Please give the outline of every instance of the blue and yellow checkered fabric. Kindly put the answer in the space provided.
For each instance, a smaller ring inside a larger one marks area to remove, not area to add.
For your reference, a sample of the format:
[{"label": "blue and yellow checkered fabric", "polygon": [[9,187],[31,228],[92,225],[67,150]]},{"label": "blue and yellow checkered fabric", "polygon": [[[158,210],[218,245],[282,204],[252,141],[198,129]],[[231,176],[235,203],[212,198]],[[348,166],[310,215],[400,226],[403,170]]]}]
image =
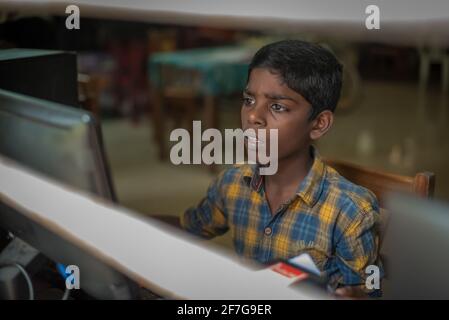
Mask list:
[{"label": "blue and yellow checkered fabric", "polygon": [[308,253],[333,287],[344,285],[363,285],[367,276],[365,270],[368,265],[379,264],[378,257],[379,239],[378,235],[379,211],[376,198],[369,190],[348,181],[323,162],[318,154],[314,151],[314,161],[311,169],[298,188],[296,195],[273,215],[266,200],[263,185],[263,177],[259,175],[256,165],[238,165],[222,172],[210,186],[206,196],[197,207],[187,210],[181,217],[181,224],[186,230],[208,239],[231,231],[235,249],[238,254],[265,264],[281,259],[288,259],[303,253]]}]

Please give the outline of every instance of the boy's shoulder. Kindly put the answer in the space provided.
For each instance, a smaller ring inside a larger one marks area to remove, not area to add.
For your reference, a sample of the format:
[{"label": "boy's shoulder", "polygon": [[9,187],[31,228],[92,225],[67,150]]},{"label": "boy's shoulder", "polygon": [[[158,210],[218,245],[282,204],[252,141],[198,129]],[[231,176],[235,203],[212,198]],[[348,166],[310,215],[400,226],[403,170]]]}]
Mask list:
[{"label": "boy's shoulder", "polygon": [[356,184],[350,181],[338,173],[335,169],[330,166],[326,165],[326,178],[328,185],[329,192],[328,193],[328,197],[338,197],[340,205],[355,213],[356,214],[372,212],[378,212],[379,210],[378,200],[374,193],[370,190],[362,186]]},{"label": "boy's shoulder", "polygon": [[248,164],[235,164],[230,167],[223,170],[218,174],[217,178],[217,182],[221,184],[237,183],[244,182],[244,178],[250,178],[253,176],[256,169],[256,165]]}]

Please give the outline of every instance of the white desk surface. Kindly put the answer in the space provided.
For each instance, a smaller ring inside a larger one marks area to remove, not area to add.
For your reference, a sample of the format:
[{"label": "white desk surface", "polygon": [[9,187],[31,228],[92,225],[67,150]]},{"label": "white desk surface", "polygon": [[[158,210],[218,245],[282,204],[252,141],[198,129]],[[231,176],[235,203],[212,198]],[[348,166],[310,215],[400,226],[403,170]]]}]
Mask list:
[{"label": "white desk surface", "polygon": [[321,294],[309,292],[300,292],[288,287],[289,281],[272,272],[256,271],[219,251],[207,248],[203,245],[170,230],[161,228],[160,224],[111,203],[107,203],[90,195],[76,192],[72,189],[62,185],[21,167],[10,161],[0,157],[0,200],[15,208],[28,217],[92,254],[152,290],[175,298],[196,299],[301,299],[324,298]]}]

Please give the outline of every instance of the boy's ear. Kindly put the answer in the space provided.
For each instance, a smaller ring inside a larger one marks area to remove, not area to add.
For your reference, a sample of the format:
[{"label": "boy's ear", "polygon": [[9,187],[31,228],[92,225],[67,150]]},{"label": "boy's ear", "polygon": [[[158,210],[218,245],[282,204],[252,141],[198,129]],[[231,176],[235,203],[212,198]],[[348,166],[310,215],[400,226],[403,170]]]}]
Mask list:
[{"label": "boy's ear", "polygon": [[312,121],[312,127],[310,133],[310,139],[313,140],[317,140],[323,136],[331,127],[333,123],[333,114],[334,113],[329,110],[325,110],[318,114],[316,118]]}]

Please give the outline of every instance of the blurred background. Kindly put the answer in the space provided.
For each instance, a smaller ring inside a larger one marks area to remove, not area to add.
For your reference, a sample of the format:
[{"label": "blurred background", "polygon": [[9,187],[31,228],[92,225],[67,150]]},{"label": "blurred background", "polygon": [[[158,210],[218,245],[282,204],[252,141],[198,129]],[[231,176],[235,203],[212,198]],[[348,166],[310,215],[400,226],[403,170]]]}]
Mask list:
[{"label": "blurred background", "polygon": [[[296,24],[287,19],[282,24],[273,19],[265,25],[262,17],[250,23],[244,18],[232,19],[232,11],[222,21],[211,16],[171,15],[138,1],[146,9],[139,13],[139,7],[119,11],[106,8],[107,2],[96,1],[104,7],[92,8],[80,1],[80,30],[70,30],[65,27],[67,15],[62,6],[50,8],[10,4],[0,7],[0,49],[19,48],[76,52],[78,80],[78,100],[81,107],[92,112],[100,121],[112,177],[120,204],[145,215],[161,214],[178,216],[188,207],[196,205],[204,195],[210,182],[221,168],[198,165],[172,165],[168,157],[170,148],[169,133],[174,128],[189,127],[193,120],[203,120],[203,126],[223,129],[240,127],[241,94],[246,82],[247,65],[255,51],[266,43],[282,39],[302,39],[320,43],[334,52],[345,66],[343,95],[337,109],[334,127],[317,145],[323,156],[401,175],[414,176],[417,172],[430,171],[436,175],[435,198],[449,200],[449,98],[449,54],[447,43],[414,41],[420,32],[398,32],[386,33],[383,28],[371,37],[364,30],[364,6],[358,3],[356,23],[333,25],[333,18],[328,21],[317,18],[318,24],[299,19]],[[277,6],[259,5],[260,16],[268,15]],[[227,243],[223,237],[217,243]]]}]

